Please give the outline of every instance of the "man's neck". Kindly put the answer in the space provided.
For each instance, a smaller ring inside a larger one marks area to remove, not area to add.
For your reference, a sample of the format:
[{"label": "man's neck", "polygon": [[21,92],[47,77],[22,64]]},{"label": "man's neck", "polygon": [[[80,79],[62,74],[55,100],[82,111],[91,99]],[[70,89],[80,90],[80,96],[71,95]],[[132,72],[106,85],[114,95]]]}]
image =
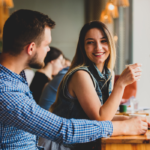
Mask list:
[{"label": "man's neck", "polygon": [[20,74],[20,72],[26,68],[25,63],[24,62],[25,58],[23,58],[20,56],[15,56],[11,55],[8,53],[2,53],[0,56],[0,64],[2,65],[13,72],[18,73],[16,74]]}]

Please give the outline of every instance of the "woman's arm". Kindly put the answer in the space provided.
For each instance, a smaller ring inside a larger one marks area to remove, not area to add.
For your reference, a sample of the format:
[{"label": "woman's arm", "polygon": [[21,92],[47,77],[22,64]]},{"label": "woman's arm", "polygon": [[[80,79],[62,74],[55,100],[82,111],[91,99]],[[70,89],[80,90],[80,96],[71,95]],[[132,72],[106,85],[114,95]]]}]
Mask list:
[{"label": "woman's arm", "polygon": [[90,76],[87,72],[81,70],[76,72],[72,77],[68,85],[69,92],[73,97],[77,97],[81,106],[90,119],[94,120],[98,120],[102,121],[109,120],[111,121],[113,118],[120,103],[120,98],[121,100],[124,90],[125,86],[139,79],[141,70],[137,69],[137,67],[141,65],[135,64],[131,66],[130,66],[127,68],[125,70],[117,81],[111,95],[110,95],[108,99],[103,106],[101,104],[94,87],[92,80]]}]

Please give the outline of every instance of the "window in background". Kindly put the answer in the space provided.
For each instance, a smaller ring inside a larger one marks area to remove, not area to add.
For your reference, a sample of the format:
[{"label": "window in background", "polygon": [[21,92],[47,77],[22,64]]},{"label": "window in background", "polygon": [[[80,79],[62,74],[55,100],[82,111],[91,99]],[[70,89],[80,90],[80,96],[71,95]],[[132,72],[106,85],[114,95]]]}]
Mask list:
[{"label": "window in background", "polygon": [[133,63],[133,56],[132,39],[132,0],[130,0],[130,6],[125,8],[121,7],[119,7],[119,18],[115,19],[114,20],[114,36],[116,43],[116,51],[117,55],[116,60],[115,72],[116,74],[120,74],[125,68],[125,65]]}]

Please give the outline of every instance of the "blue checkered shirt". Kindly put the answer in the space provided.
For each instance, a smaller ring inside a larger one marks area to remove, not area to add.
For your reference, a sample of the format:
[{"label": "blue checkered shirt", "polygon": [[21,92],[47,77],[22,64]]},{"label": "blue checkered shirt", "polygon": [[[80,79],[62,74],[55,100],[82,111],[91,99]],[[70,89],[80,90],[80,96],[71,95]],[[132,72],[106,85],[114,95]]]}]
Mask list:
[{"label": "blue checkered shirt", "polygon": [[11,150],[15,149],[16,150],[34,150],[38,149],[36,140],[36,136],[44,137],[45,138],[50,139],[57,142],[66,144],[81,143],[92,141],[102,137],[106,137],[112,135],[113,129],[112,123],[109,121],[104,121],[100,122],[98,121],[78,120],[72,119],[68,120],[64,118],[59,117],[43,109],[35,103],[27,83],[24,72],[19,75],[9,70],[0,64],[0,150]]}]

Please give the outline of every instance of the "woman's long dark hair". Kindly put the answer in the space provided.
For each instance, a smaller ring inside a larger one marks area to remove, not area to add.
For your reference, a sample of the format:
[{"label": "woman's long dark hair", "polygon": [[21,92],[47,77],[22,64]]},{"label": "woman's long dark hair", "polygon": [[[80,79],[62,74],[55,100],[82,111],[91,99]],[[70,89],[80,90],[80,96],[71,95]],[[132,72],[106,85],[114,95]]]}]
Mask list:
[{"label": "woman's long dark hair", "polygon": [[74,70],[79,67],[84,66],[89,66],[91,62],[87,56],[84,48],[84,42],[86,34],[89,30],[95,28],[99,29],[103,33],[107,40],[109,48],[110,54],[106,61],[105,60],[105,64],[110,70],[112,75],[112,73],[114,68],[116,57],[116,51],[114,42],[113,38],[111,34],[106,26],[106,25],[99,21],[93,21],[84,25],[81,30],[80,33],[77,47],[76,52],[70,67],[68,71],[64,77],[58,89],[56,100],[52,106],[51,105],[50,111],[52,112],[57,104],[58,97],[61,85],[63,84],[68,74],[69,74]]}]

